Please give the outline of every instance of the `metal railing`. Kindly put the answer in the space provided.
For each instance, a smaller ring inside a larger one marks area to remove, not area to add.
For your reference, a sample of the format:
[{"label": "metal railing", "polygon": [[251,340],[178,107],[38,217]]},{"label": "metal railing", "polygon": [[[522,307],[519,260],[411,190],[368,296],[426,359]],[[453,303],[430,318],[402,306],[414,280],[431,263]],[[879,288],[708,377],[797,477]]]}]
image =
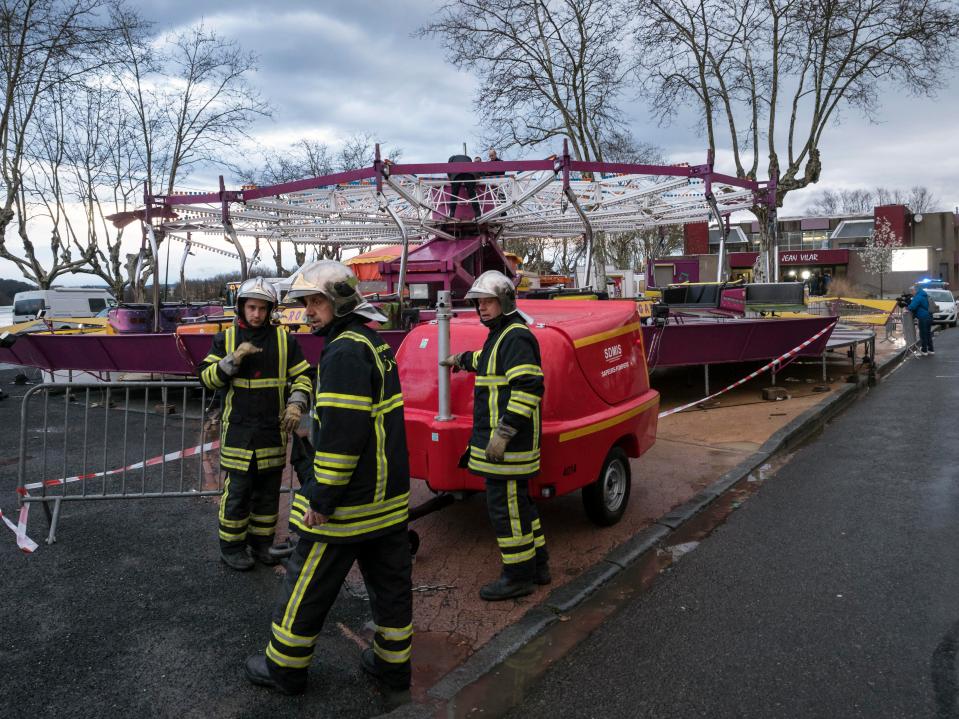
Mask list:
[{"label": "metal railing", "polygon": [[[37,502],[43,506],[49,523],[48,543],[54,543],[63,502],[221,496],[225,478],[218,465],[219,423],[209,411],[217,396],[195,381],[158,382],[138,382],[43,384],[31,388],[23,397],[18,462],[18,492],[20,504]],[[292,472],[286,467],[282,491],[290,492]]]}]

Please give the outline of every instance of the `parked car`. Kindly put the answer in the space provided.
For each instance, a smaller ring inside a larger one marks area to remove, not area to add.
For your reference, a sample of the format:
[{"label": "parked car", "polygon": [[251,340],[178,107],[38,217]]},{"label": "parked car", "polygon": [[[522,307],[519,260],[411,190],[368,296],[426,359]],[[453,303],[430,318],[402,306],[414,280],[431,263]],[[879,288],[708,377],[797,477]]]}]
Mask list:
[{"label": "parked car", "polygon": [[957,305],[956,300],[950,291],[943,289],[925,289],[930,301],[937,306],[930,309],[933,309],[933,321],[936,323],[947,324],[951,327],[957,327]]}]

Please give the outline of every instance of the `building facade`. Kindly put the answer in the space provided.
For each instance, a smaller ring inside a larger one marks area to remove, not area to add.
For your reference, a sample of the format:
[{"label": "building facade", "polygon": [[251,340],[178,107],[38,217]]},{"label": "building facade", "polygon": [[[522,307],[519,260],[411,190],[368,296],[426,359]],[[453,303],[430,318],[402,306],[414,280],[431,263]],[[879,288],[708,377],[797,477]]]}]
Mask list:
[{"label": "building facade", "polygon": [[[866,295],[879,296],[881,286],[885,297],[898,294],[923,277],[943,279],[959,289],[959,217],[953,212],[912,213],[905,205],[877,206],[871,214],[780,219],[778,224],[780,243],[780,280],[808,281],[813,290],[822,289],[821,280],[827,274],[831,280],[842,279],[844,286]],[[673,282],[716,281],[721,230],[702,222],[684,226],[684,255],[658,258],[649,263],[649,285],[659,286]],[[758,222],[732,223],[727,239],[730,279],[752,280],[752,268],[758,255],[760,231]],[[884,218],[903,244],[895,254],[892,270],[880,276],[866,270],[859,252],[878,224]]]}]

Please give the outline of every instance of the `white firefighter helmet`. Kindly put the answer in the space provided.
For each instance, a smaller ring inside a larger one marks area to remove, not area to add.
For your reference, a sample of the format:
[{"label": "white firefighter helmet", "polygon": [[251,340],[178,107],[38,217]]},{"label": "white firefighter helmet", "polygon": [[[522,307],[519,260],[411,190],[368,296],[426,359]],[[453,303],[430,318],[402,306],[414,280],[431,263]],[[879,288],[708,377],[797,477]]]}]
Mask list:
[{"label": "white firefighter helmet", "polygon": [[238,316],[242,316],[242,308],[245,299],[257,299],[267,302],[270,306],[270,311],[276,307],[279,301],[278,294],[275,287],[267,280],[261,277],[249,278],[241,284],[237,291],[235,309]]},{"label": "white firefighter helmet", "polygon": [[532,323],[533,319],[518,309],[516,303],[516,291],[513,282],[501,272],[494,270],[489,270],[477,277],[470,289],[465,295],[465,299],[474,300],[482,298],[494,298],[499,301],[502,313],[507,316],[517,313],[528,323]]},{"label": "white firefighter helmet", "polygon": [[301,299],[313,294],[321,294],[332,302],[335,317],[342,317],[352,313],[380,322],[386,322],[387,318],[361,296],[357,289],[357,278],[348,266],[333,260],[318,260],[303,267],[294,276],[286,299]]}]

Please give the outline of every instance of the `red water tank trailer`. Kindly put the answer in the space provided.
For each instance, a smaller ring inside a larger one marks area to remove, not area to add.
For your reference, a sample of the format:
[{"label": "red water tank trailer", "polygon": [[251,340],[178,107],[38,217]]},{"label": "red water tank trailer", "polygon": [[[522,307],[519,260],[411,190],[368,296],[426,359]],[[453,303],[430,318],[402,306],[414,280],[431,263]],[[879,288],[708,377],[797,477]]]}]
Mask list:
[{"label": "red water tank trailer", "polygon": [[[545,393],[542,404],[541,472],[530,483],[530,495],[535,498],[561,496],[582,488],[585,511],[599,525],[612,525],[623,515],[629,495],[631,478],[628,458],[637,458],[654,444],[660,395],[650,388],[636,303],[624,301],[592,301],[520,300],[519,307],[534,319],[531,328],[539,342],[545,378]],[[451,421],[438,421],[438,387],[439,371],[437,350],[439,326],[435,321],[414,328],[396,354],[404,394],[405,416],[412,477],[424,480],[434,492],[483,491],[485,480],[458,466],[471,434],[472,417],[473,373],[453,373],[451,383]],[[451,321],[450,340],[452,353],[481,349],[488,332],[472,309],[460,309]]]}]

